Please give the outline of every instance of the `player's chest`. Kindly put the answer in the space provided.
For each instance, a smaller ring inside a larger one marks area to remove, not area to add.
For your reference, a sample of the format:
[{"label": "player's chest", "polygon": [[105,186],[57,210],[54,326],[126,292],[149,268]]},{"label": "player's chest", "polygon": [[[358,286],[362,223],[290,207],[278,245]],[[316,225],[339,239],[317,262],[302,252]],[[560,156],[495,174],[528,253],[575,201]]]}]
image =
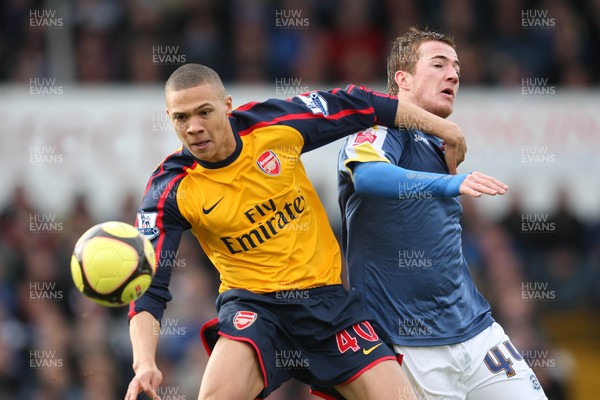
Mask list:
[{"label": "player's chest", "polygon": [[439,143],[424,136],[419,133],[409,132],[409,137],[405,143],[404,150],[400,159],[398,165],[404,168],[416,171],[431,172],[439,173],[443,174],[448,173],[445,162],[444,155]]},{"label": "player's chest", "polygon": [[304,202],[302,194],[305,175],[300,160],[300,148],[293,145],[276,145],[268,143],[252,143],[245,145],[239,157],[228,166],[216,169],[199,169],[190,173],[180,185],[179,196],[185,195],[185,200],[180,202],[179,207],[184,215],[192,224],[212,232],[239,232],[281,213],[287,216],[303,212]]}]

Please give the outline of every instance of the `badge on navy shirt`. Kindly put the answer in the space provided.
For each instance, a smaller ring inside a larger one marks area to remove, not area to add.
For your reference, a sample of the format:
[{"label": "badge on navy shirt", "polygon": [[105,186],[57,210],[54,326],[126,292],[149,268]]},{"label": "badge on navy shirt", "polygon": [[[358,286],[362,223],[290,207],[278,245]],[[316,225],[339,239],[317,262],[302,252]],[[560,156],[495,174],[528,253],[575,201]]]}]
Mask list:
[{"label": "badge on navy shirt", "polygon": [[148,239],[151,240],[159,236],[160,230],[156,227],[156,223],[158,212],[152,212],[148,213],[141,211],[137,213],[137,225],[138,231]]},{"label": "badge on navy shirt", "polygon": [[314,115],[321,114],[327,116],[329,115],[328,108],[328,104],[324,97],[317,92],[313,92],[296,96],[305,103],[305,104],[311,111]]}]

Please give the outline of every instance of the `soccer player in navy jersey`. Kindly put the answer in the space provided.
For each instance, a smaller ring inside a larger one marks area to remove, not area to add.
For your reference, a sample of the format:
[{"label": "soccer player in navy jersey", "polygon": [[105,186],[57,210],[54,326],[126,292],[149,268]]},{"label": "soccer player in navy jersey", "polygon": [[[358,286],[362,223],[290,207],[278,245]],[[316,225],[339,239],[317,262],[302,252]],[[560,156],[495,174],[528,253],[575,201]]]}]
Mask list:
[{"label": "soccer player in navy jersey", "polygon": [[[491,314],[490,306],[474,285],[462,252],[460,218],[463,210],[457,197],[462,194],[474,196],[503,194],[509,187],[494,178],[477,172],[467,174],[451,175],[444,161],[444,147],[439,139],[424,132],[408,120],[402,130],[378,125],[359,132],[347,138],[339,156],[339,200],[343,215],[342,247],[347,261],[350,286],[361,291],[375,317],[375,328],[387,343],[403,356],[403,366],[419,398],[484,400],[505,399],[546,399],[537,378]],[[408,33],[394,40],[388,60],[388,93],[444,118],[451,115],[459,85],[460,65],[452,38],[439,33],[411,28]]]},{"label": "soccer player in navy jersey", "polygon": [[183,231],[190,229],[220,274],[221,280],[217,302],[218,317],[204,325],[200,333],[210,357],[200,387],[199,399],[246,399],[263,398],[289,379],[295,378],[310,385],[315,394],[329,398],[368,399],[410,399],[414,395],[392,350],[382,342],[370,323],[372,318],[357,291],[345,289],[341,283],[341,254],[323,208],[300,160],[300,154],[377,123],[393,126],[408,117],[422,121],[424,127],[446,140],[449,149],[446,162],[454,168],[463,158],[465,149],[463,136],[456,125],[404,101],[350,85],[346,90],[316,91],[285,100],[274,99],[246,104],[234,109],[217,73],[205,66],[188,64],[176,69],[165,85],[167,113],[183,146],[165,159],[150,177],[137,218],[138,229],[151,240],[156,251],[158,268],[149,290],[129,308],[134,375],[125,398],[133,400],[141,391],[155,399],[155,390],[163,378],[154,358],[158,340],[154,329],[172,295],[169,290],[170,270]]}]

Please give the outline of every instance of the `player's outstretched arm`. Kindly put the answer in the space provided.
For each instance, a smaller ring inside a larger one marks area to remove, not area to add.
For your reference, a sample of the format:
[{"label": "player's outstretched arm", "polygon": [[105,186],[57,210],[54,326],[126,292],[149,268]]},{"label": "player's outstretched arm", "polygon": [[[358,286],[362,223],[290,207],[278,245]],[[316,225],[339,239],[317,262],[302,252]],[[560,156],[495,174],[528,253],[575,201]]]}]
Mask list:
[{"label": "player's outstretched arm", "polygon": [[134,316],[130,321],[130,337],[132,345],[133,355],[133,368],[136,374],[129,385],[128,390],[125,396],[125,400],[136,400],[139,393],[144,393],[152,399],[155,400],[159,399],[156,393],[156,389],[160,384],[162,380],[162,374],[156,365],[155,358],[158,336],[155,331],[158,326],[158,322],[149,312],[140,312]]},{"label": "player's outstretched arm", "polygon": [[395,122],[396,126],[414,128],[438,137],[444,141],[445,145],[444,151],[445,155],[446,163],[451,174],[457,174],[457,167],[465,158],[466,151],[467,151],[465,138],[457,124],[440,117],[421,108],[410,102],[399,100],[398,105]]},{"label": "player's outstretched arm", "polygon": [[494,178],[480,173],[476,171],[468,174],[451,175],[416,171],[409,170],[386,162],[375,161],[371,162],[355,162],[351,166],[353,172],[352,176],[356,192],[361,195],[379,197],[391,199],[402,199],[411,198],[416,194],[426,194],[433,197],[453,197],[461,194],[479,197],[483,194],[490,195],[504,194],[508,190],[508,186]]}]

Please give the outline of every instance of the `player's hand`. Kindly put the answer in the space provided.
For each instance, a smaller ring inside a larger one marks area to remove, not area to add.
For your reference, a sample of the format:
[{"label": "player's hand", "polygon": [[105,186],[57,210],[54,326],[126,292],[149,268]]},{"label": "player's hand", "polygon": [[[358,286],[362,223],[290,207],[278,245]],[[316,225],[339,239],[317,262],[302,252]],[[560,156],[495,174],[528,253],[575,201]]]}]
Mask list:
[{"label": "player's hand", "polygon": [[467,175],[467,176],[459,188],[460,193],[464,195],[469,195],[475,197],[479,197],[483,194],[494,196],[498,194],[501,195],[505,193],[508,189],[507,185],[490,176],[485,175],[476,171],[475,171]]},{"label": "player's hand", "polygon": [[465,138],[457,124],[453,124],[451,125],[450,133],[445,135],[442,149],[445,155],[445,160],[449,170],[449,173],[454,175],[457,174],[457,167],[464,161],[467,150]]},{"label": "player's hand", "polygon": [[136,374],[130,383],[124,400],[136,400],[139,393],[144,393],[153,400],[160,400],[160,398],[157,394],[156,389],[162,381],[162,374],[158,368],[155,365],[151,366],[140,366],[136,371]]}]

